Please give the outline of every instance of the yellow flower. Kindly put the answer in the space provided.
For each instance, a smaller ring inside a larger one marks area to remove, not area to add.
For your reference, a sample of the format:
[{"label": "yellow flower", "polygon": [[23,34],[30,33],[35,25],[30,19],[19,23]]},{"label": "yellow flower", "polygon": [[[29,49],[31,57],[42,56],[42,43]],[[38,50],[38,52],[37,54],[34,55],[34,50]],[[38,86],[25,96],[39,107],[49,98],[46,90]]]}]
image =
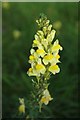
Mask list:
[{"label": "yellow flower", "polygon": [[59,59],[60,57],[60,55],[58,53],[56,56],[56,59]]},{"label": "yellow flower", "polygon": [[32,47],[33,46],[34,47],[38,47],[40,49],[44,49],[42,45],[39,41],[40,40],[34,40],[33,43]]},{"label": "yellow flower", "polygon": [[57,55],[53,55],[54,57],[52,61],[51,62],[52,65],[54,65],[61,62],[59,60],[60,57],[58,53]]},{"label": "yellow flower", "polygon": [[42,64],[37,64],[35,68],[36,68],[36,72],[40,74],[40,73],[43,74],[45,73],[46,69],[44,65]]},{"label": "yellow flower", "polygon": [[25,113],[25,104],[24,106],[23,104],[19,106],[19,112],[21,113]]},{"label": "yellow flower", "polygon": [[47,54],[45,57],[44,55],[43,62],[46,66],[48,63],[52,63],[54,56],[51,54]]},{"label": "yellow flower", "polygon": [[29,70],[27,72],[28,75],[31,76],[37,76],[38,75],[35,69],[31,68],[29,68]]},{"label": "yellow flower", "polygon": [[34,64],[36,57],[34,55],[30,55],[29,58],[29,63]]},{"label": "yellow flower", "polygon": [[42,57],[47,53],[42,49],[37,49],[36,51],[33,49],[31,49],[31,55],[29,57],[29,64],[30,62],[32,67],[34,65],[32,64],[39,63],[41,64],[42,63],[41,60],[40,55]]},{"label": "yellow flower", "polygon": [[34,56],[30,55],[29,58],[31,60],[35,59],[34,58]]},{"label": "yellow flower", "polygon": [[55,74],[60,72],[60,67],[59,69],[58,65],[52,65],[49,67],[49,71],[53,73],[55,76]]},{"label": "yellow flower", "polygon": [[43,56],[47,53],[42,49],[37,49],[36,52],[38,55],[38,56],[45,57]]},{"label": "yellow flower", "polygon": [[39,62],[38,60],[39,64],[37,63],[36,65],[34,64],[31,69],[30,67],[27,73],[29,76],[40,76],[40,74],[44,74],[46,70],[45,66],[42,64],[41,65],[41,60],[39,58]]},{"label": "yellow flower", "polygon": [[47,89],[43,91],[43,95],[40,101],[40,104],[44,103],[46,106],[49,102],[50,101],[54,98],[51,98],[51,96],[48,90],[49,89]]},{"label": "yellow flower", "polygon": [[23,98],[19,98],[20,105],[18,109],[20,113],[25,113],[25,108],[24,99]]},{"label": "yellow flower", "polygon": [[64,49],[59,45],[59,41],[57,39],[52,46],[51,48],[51,52],[55,54],[58,54],[59,50],[60,50]]},{"label": "yellow flower", "polygon": [[59,61],[60,55],[58,54],[56,55],[54,55],[54,58],[52,62],[52,65],[54,65],[61,62]]},{"label": "yellow flower", "polygon": [[34,60],[36,58],[32,55],[30,55],[29,58],[30,60]]}]

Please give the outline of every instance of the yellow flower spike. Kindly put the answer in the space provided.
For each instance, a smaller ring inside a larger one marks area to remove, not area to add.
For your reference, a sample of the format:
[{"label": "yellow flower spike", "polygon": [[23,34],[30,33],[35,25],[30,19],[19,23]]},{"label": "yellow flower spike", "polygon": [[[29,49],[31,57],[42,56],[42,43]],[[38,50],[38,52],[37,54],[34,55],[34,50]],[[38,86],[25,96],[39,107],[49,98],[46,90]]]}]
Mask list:
[{"label": "yellow flower spike", "polygon": [[20,113],[25,113],[25,108],[24,99],[23,98],[19,98],[20,105],[18,109]]},{"label": "yellow flower spike", "polygon": [[52,62],[54,57],[52,54],[49,54],[45,56],[44,55],[43,62],[46,66],[47,64]]},{"label": "yellow flower spike", "polygon": [[40,101],[41,105],[43,102],[46,106],[49,102],[50,101],[54,98],[51,98],[51,96],[48,90],[49,89],[47,89],[43,91],[43,95]]},{"label": "yellow flower spike", "polygon": [[37,64],[36,67],[36,72],[44,74],[46,70],[45,66],[42,64]]},{"label": "yellow flower spike", "polygon": [[44,57],[44,55],[47,53],[42,49],[37,49],[36,52],[39,56]]},{"label": "yellow flower spike", "polygon": [[[37,80],[37,82],[34,78],[34,90],[35,92],[33,93],[35,97],[36,95],[37,90],[38,92],[38,98],[36,98],[37,101],[39,105],[39,110],[41,113],[41,109],[43,104],[48,105],[49,102],[53,99],[50,94],[48,90],[48,86],[49,84],[47,80],[49,79],[51,74],[49,73],[53,73],[55,76],[55,74],[60,72],[60,69],[57,64],[57,63],[61,62],[59,60],[60,56],[59,55],[59,51],[63,49],[60,45],[58,40],[56,40],[53,44],[53,40],[55,36],[56,32],[52,27],[52,25],[48,22],[50,22],[45,15],[41,14],[40,18],[38,19],[40,20],[36,20],[36,21],[38,25],[39,29],[36,33],[34,37],[34,38],[31,50],[30,51],[31,55],[29,57],[29,62],[31,66],[31,69],[30,67],[27,73],[30,76],[35,76]],[[23,105],[22,103],[21,105]],[[44,92],[41,92],[42,91]]]},{"label": "yellow flower spike", "polygon": [[59,69],[58,65],[52,65],[49,67],[49,71],[53,73],[55,76],[55,74],[60,72],[60,67]]}]

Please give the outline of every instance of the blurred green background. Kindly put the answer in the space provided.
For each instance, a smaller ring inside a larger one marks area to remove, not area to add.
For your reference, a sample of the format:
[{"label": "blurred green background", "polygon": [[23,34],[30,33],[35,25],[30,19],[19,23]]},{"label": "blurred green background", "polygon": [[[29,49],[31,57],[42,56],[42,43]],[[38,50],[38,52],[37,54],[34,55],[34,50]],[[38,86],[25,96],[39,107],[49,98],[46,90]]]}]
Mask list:
[{"label": "blurred green background", "polygon": [[56,30],[56,38],[60,39],[60,43],[63,47],[63,51],[61,53],[60,51],[61,59],[60,57],[61,63],[60,65],[61,71],[59,74],[53,75],[52,76],[50,80],[50,84],[49,88],[51,95],[54,99],[48,105],[47,110],[43,111],[44,117],[63,118],[74,118],[79,117],[78,110],[78,74],[77,70],[78,52],[78,3],[29,3],[25,2],[27,3],[3,3],[3,7],[2,18],[3,19],[2,28],[3,33],[2,35],[3,39],[2,44],[3,49],[2,50],[2,63],[3,67],[2,72],[3,84],[3,118],[7,117],[12,118],[10,117],[14,117],[17,112],[18,107],[19,103],[18,99],[19,97],[23,97],[27,99],[29,98],[30,92],[32,88],[31,81],[31,77],[29,77],[26,73],[30,65],[28,62],[29,52],[31,48],[32,42],[34,38],[34,36],[38,28],[36,22],[35,22],[38,18],[40,13],[42,13],[46,14],[48,18],[51,22]]}]

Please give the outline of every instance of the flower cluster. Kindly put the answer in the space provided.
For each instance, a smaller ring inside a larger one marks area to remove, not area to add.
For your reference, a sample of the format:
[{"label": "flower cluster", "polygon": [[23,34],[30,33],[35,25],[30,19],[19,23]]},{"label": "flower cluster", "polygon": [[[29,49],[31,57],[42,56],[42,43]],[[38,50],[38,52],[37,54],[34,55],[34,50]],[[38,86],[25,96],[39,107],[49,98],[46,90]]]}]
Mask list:
[{"label": "flower cluster", "polygon": [[45,18],[44,19],[44,20],[40,18],[41,19],[35,21],[37,22],[39,27],[40,27],[40,30],[38,30],[34,37],[35,39],[33,40],[32,49],[30,51],[31,55],[29,57],[29,63],[31,64],[31,68],[29,68],[28,72],[27,72],[29,76],[38,76],[43,75],[47,72],[46,71],[53,73],[55,75],[57,73],[59,73],[60,69],[58,65],[56,64],[60,62],[59,60],[60,56],[59,54],[59,50],[62,50],[62,48],[59,43],[59,42],[58,38],[53,44],[53,40],[55,36],[56,31],[53,29],[52,28],[52,24],[51,26],[50,21]]},{"label": "flower cluster", "polygon": [[[48,105],[49,101],[53,100],[53,99],[50,94],[48,89],[49,83],[49,79],[51,74],[55,75],[55,74],[60,72],[60,67],[59,69],[58,63],[60,63],[60,58],[59,51],[63,49],[59,43],[59,40],[57,39],[54,41],[53,42],[55,35],[56,31],[53,28],[51,23],[50,25],[50,21],[49,21],[46,16],[42,15],[41,16],[37,21],[36,19],[36,21],[39,27],[39,29],[35,35],[34,38],[32,45],[32,47],[30,51],[29,62],[31,65],[31,66],[27,72],[28,75],[31,76],[35,76],[36,78],[37,79],[32,79],[33,85],[33,89],[34,87],[32,94],[31,94],[33,98],[32,97],[33,101],[33,103],[31,100],[30,106],[32,106],[32,109],[34,105],[40,106],[38,107],[40,112],[41,112],[42,105],[45,104],[43,105]],[[24,99],[19,99],[20,101],[19,111],[23,113],[25,113],[25,108]]]},{"label": "flower cluster", "polygon": [[[48,89],[48,85],[47,81],[45,85],[45,80],[48,80],[51,73],[55,75],[55,74],[60,72],[60,69],[57,63],[60,63],[59,57],[60,59],[59,51],[63,49],[59,43],[59,40],[58,39],[53,42],[55,35],[56,31],[53,28],[51,23],[50,25],[50,21],[44,16],[43,16],[38,20],[36,20],[37,23],[40,29],[37,32],[34,37],[35,39],[33,41],[32,47],[30,51],[29,62],[31,64],[31,68],[29,68],[28,72],[27,72],[29,76],[36,76],[37,80],[39,78],[40,81],[37,82],[41,82],[41,79],[43,79],[41,84],[44,84],[43,88],[42,93],[40,93],[41,96],[39,102],[40,106],[44,103],[46,105],[53,99],[50,95]],[[40,86],[39,89],[41,89]]]}]

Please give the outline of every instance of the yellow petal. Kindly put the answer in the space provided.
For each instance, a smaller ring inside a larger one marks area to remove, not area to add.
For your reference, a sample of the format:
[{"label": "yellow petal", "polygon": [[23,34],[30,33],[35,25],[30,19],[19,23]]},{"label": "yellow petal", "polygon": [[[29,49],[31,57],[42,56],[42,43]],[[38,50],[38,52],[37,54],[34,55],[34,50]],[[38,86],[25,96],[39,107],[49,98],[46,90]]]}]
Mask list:
[{"label": "yellow petal", "polygon": [[37,49],[36,53],[37,52],[39,54],[46,52],[42,49]]},{"label": "yellow petal", "polygon": [[27,71],[32,72],[32,68],[28,68],[30,69]]},{"label": "yellow petal", "polygon": [[30,68],[29,69],[27,72],[28,75],[31,76],[37,76],[38,75],[36,71],[34,70],[36,69]]},{"label": "yellow petal", "polygon": [[52,47],[52,51],[56,51],[62,48],[61,47],[58,43],[58,45]]},{"label": "yellow petal", "polygon": [[56,56],[56,59],[59,59],[60,57],[60,55],[58,53]]},{"label": "yellow petal", "polygon": [[49,99],[48,101],[46,97],[42,97],[41,102],[42,104],[43,102],[46,106],[49,102]]},{"label": "yellow petal", "polygon": [[56,51],[62,50],[63,49],[60,45],[58,40],[56,40],[53,45],[51,49],[52,53]]},{"label": "yellow petal", "polygon": [[45,69],[44,65],[41,64],[37,64],[36,66],[36,70],[38,70]]},{"label": "yellow petal", "polygon": [[51,54],[47,55],[44,57],[44,59],[49,60],[53,59],[53,55]]},{"label": "yellow petal", "polygon": [[45,73],[46,69],[44,65],[42,64],[38,64],[34,67],[36,68],[36,72],[40,75],[40,73],[43,74]]},{"label": "yellow petal", "polygon": [[30,60],[34,60],[35,57],[32,55],[30,55],[29,58]]},{"label": "yellow petal", "polygon": [[43,59],[43,63],[46,65],[50,62],[51,63],[54,57],[52,54],[50,54],[46,55]]},{"label": "yellow petal", "polygon": [[19,112],[21,113],[25,113],[25,105],[23,104],[19,106]]},{"label": "yellow petal", "polygon": [[48,89],[47,89],[43,91],[43,95],[40,101],[40,102],[45,104],[46,106],[49,102],[49,100],[50,102],[53,98],[52,99],[49,93]]},{"label": "yellow petal", "polygon": [[53,73],[54,74],[59,73],[60,69],[58,66],[59,65],[52,65],[49,67],[49,71]]},{"label": "yellow petal", "polygon": [[38,40],[34,40],[33,43],[38,45],[39,43],[39,41]]},{"label": "yellow petal", "polygon": [[45,51],[42,49],[37,49],[36,53],[40,56],[44,57],[43,56],[45,55]]}]

